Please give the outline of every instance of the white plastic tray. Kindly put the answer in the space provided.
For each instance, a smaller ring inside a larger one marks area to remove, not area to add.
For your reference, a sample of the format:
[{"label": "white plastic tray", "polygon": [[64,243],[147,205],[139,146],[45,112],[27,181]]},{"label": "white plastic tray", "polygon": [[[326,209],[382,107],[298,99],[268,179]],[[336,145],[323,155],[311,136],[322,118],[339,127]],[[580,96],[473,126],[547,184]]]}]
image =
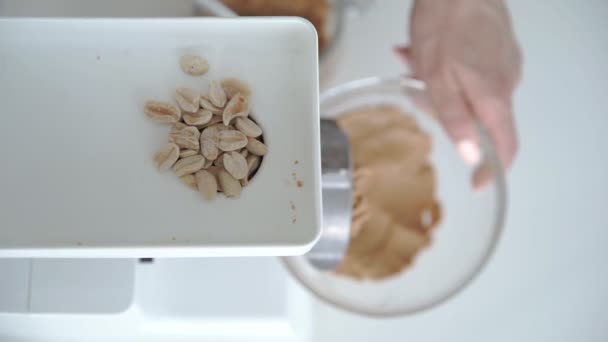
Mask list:
[{"label": "white plastic tray", "polygon": [[[2,104],[0,132],[0,256],[75,257],[202,256],[251,255],[292,255],[305,253],[318,238],[321,218],[317,44],[315,29],[305,20],[289,18],[228,19],[199,18],[183,19],[0,19],[0,100]],[[206,91],[208,81],[234,75],[249,82],[253,90],[252,107],[256,118],[265,131],[265,140],[270,150],[257,174],[238,200],[221,199],[206,204],[171,173],[159,174],[153,166],[152,153],[166,142],[169,127],[146,121],[142,108],[145,99],[172,100],[174,88],[183,85]],[[211,67],[206,77],[196,78],[182,74],[177,60],[183,53],[197,53],[209,60]]]}]

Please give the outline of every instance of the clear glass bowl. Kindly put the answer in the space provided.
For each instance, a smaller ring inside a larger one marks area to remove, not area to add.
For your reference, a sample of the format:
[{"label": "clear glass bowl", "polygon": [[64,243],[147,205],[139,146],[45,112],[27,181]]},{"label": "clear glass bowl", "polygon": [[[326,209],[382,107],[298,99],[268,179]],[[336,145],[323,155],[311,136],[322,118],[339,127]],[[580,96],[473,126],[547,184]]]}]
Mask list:
[{"label": "clear glass bowl", "polygon": [[329,272],[321,272],[312,267],[304,257],[284,257],[283,261],[290,273],[305,287],[319,298],[341,309],[369,316],[395,316],[411,314],[430,308],[445,301],[467,286],[483,268],[499,240],[505,215],[506,197],[506,186],[493,146],[482,127],[479,124],[483,157],[489,165],[494,177],[492,182],[480,190],[474,190],[471,185],[471,176],[476,167],[465,164],[460,158],[447,136],[433,117],[419,110],[414,103],[423,109],[425,100],[424,83],[406,78],[370,78],[350,82],[326,91],[321,97],[321,116],[326,117],[335,117],[362,107],[391,104],[399,107],[416,118],[420,126],[432,137],[433,145],[431,158],[437,177],[437,196],[442,206],[443,216],[441,222],[434,232],[431,245],[419,253],[412,265],[397,275],[381,281],[363,281],[355,280]]}]

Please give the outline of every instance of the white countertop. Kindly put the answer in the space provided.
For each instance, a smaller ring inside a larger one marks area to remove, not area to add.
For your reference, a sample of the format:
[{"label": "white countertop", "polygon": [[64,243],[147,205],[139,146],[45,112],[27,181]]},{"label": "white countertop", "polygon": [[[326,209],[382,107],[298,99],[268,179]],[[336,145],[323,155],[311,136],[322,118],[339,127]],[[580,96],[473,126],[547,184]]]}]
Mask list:
[{"label": "white countertop", "polygon": [[[368,319],[339,311],[313,299],[311,341],[445,341],[508,341],[608,341],[608,327],[605,323],[608,316],[608,216],[604,215],[608,182],[608,136],[601,133],[608,125],[608,110],[604,100],[608,90],[608,2],[604,0],[588,0],[583,3],[570,0],[533,1],[511,0],[510,5],[517,33],[525,54],[524,80],[517,93],[515,105],[521,144],[520,152],[509,178],[510,200],[506,229],[497,251],[484,271],[467,289],[442,306],[414,316],[387,320]],[[343,57],[324,86],[372,75],[392,75],[404,71],[391,54],[392,44],[405,41],[410,0],[377,0],[365,14],[349,18],[343,43],[339,52]],[[0,14],[41,15],[40,11],[62,14],[60,9],[47,4],[32,10],[31,1],[0,0]],[[109,15],[91,1],[89,5],[104,15]],[[125,6],[126,14],[138,6]],[[68,2],[54,0],[58,5]]]}]

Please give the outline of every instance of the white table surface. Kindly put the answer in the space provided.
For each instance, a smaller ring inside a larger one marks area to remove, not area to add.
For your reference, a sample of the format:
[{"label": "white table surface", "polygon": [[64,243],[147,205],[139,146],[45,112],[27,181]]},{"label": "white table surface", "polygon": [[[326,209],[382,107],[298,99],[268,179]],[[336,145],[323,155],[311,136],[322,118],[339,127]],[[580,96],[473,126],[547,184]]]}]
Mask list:
[{"label": "white table surface", "polygon": [[[414,316],[387,320],[368,319],[339,311],[313,299],[312,341],[543,341],[608,341],[608,219],[604,212],[608,187],[608,136],[601,133],[608,125],[608,110],[604,100],[608,95],[608,0],[549,0],[539,1],[511,0],[509,4],[525,57],[524,79],[516,97],[515,105],[521,144],[519,156],[509,177],[510,203],[505,233],[494,256],[482,274],[464,291],[442,306]],[[403,70],[390,53],[391,46],[406,39],[407,18],[411,0],[377,0],[364,15],[349,18],[345,38],[339,52],[343,57],[325,86],[372,75],[393,75]],[[62,9],[49,5],[31,7],[31,1],[0,0],[0,14],[34,15],[61,14]],[[97,1],[78,9],[110,15]],[[121,9],[134,13],[135,6],[126,5]],[[184,12],[189,8],[180,1]],[[119,7],[116,0],[108,2]]]}]

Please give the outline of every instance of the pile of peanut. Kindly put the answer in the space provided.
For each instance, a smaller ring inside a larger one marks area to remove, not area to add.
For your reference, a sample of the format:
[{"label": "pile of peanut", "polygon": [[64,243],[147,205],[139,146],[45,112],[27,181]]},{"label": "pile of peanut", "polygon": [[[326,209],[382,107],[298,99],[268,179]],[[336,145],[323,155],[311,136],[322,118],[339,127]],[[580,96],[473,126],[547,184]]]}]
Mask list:
[{"label": "pile of peanut", "polygon": [[[183,183],[200,193],[205,200],[214,200],[220,191],[227,197],[235,198],[240,196],[243,187],[247,185],[268,150],[262,139],[262,130],[250,116],[249,100],[251,93],[250,87],[241,80],[234,78],[227,78],[221,81],[211,81],[206,94],[202,94],[194,89],[182,87],[175,90],[175,99],[177,104],[149,100],[145,103],[144,110],[147,117],[157,122],[173,124],[169,134],[168,144],[154,154],[154,160],[159,171],[173,170]],[[186,55],[181,58],[180,65],[184,72],[193,76],[200,76],[206,73],[209,67],[207,61],[196,55]]]}]

